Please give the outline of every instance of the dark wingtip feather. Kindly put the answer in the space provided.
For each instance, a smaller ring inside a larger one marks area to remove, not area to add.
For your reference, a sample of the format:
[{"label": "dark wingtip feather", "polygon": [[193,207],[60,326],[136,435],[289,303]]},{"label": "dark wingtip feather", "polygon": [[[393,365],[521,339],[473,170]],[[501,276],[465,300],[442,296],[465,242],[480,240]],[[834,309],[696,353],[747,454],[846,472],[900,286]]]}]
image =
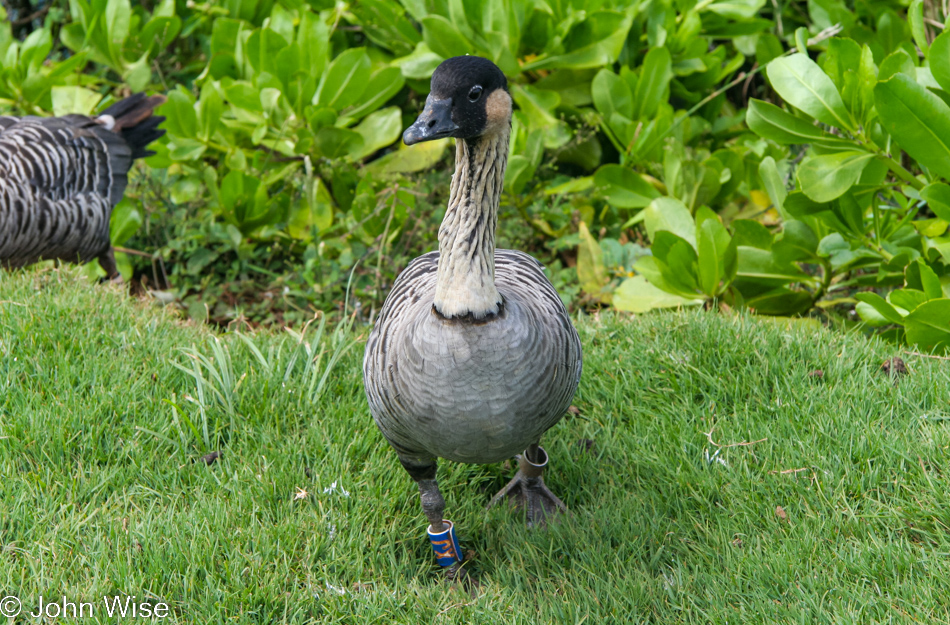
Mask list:
[{"label": "dark wingtip feather", "polygon": [[156,128],[164,121],[166,117],[153,115],[155,109],[166,101],[166,97],[162,95],[147,96],[143,93],[137,93],[114,104],[103,111],[100,116],[110,115],[115,121],[112,131],[121,135],[132,150],[132,158],[151,156],[155,152],[145,149],[149,144],[165,134],[165,130]]}]

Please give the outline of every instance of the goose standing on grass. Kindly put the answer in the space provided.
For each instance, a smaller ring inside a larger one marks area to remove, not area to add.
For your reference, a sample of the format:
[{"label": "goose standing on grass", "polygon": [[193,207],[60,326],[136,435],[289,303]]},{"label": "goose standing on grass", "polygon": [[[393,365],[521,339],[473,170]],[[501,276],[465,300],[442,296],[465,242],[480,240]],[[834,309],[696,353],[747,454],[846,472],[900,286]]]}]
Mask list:
[{"label": "goose standing on grass", "polygon": [[137,94],[115,103],[98,116],[71,115],[49,118],[0,116],[0,266],[9,268],[26,266],[45,258],[84,263],[97,258],[110,279],[118,276],[110,240],[110,220],[113,208],[121,200],[128,181],[127,175],[134,159],[154,154],[145,147],[165,133],[156,128],[165,118],[153,115],[153,110],[165,100],[164,96]]},{"label": "goose standing on grass", "polygon": [[562,301],[535,258],[518,251],[495,249],[495,230],[509,148],[512,104],[504,74],[487,59],[467,56],[447,59],[435,70],[423,113],[402,137],[407,145],[448,137],[456,138],[456,170],[452,179],[449,204],[439,232],[439,250],[417,258],[400,274],[383,306],[367,344],[364,361],[364,381],[371,414],[412,478],[417,482],[437,562],[454,573],[463,557],[451,522],[443,517],[444,501],[436,482],[437,458],[469,463],[495,463],[521,452],[517,476],[492,500],[492,504],[507,499],[526,510],[528,524],[542,523],[545,516],[566,508],[546,487],[541,475],[549,457],[539,445],[542,434],[558,422],[568,409],[580,379],[582,364],[580,341]]}]

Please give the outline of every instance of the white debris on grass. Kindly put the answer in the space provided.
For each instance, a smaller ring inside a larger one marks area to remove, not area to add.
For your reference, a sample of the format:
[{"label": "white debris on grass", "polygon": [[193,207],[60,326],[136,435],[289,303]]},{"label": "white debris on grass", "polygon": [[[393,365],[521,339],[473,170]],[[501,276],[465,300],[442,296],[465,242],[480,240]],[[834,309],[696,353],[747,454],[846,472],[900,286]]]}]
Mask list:
[{"label": "white debris on grass", "polygon": [[345,595],[347,591],[343,586],[338,587],[333,585],[326,581],[326,586],[328,591],[338,595]]},{"label": "white debris on grass", "polygon": [[708,466],[712,464],[712,463],[717,462],[728,469],[728,465],[725,460],[719,457],[720,453],[723,449],[717,449],[715,453],[711,455],[709,453],[709,449],[705,447],[704,452],[704,458]]},{"label": "white debris on grass", "polygon": [[345,497],[349,497],[350,493],[340,484],[338,487],[338,481],[334,481],[330,486],[325,488],[323,491],[324,494],[339,494]]}]

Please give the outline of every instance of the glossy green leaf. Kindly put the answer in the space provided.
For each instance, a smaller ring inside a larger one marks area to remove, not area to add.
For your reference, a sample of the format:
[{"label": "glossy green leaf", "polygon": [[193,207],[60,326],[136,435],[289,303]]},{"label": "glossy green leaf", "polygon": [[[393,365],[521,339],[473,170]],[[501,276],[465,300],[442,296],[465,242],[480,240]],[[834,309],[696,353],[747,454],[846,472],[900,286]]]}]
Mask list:
[{"label": "glossy green leaf", "polygon": [[809,33],[807,27],[801,26],[803,27],[796,28],[794,34],[795,43],[799,54],[804,55],[808,55],[808,37]]},{"label": "glossy green leaf", "polygon": [[784,205],[789,217],[800,220],[804,218],[821,212],[830,210],[829,204],[816,202],[812,200],[801,191],[792,191],[786,198]]},{"label": "glossy green leaf", "polygon": [[534,175],[536,168],[529,159],[521,155],[514,155],[509,158],[508,165],[505,174],[505,188],[509,193],[518,194],[522,192],[532,176]]},{"label": "glossy green leaf", "polygon": [[766,227],[756,220],[746,219],[738,219],[731,222],[731,226],[734,232],[734,238],[738,245],[757,248],[764,250],[770,250],[772,243],[773,235]]},{"label": "glossy green leaf", "polygon": [[907,316],[904,323],[907,341],[926,351],[936,350],[945,351],[950,347],[950,299],[935,299],[921,305]]},{"label": "glossy green leaf", "polygon": [[143,223],[143,219],[141,214],[132,200],[128,198],[123,198],[114,208],[110,218],[110,241],[113,246],[121,246],[136,233]]},{"label": "glossy green leaf", "polygon": [[703,300],[696,298],[687,298],[667,292],[655,286],[642,275],[638,275],[625,279],[613,293],[612,306],[618,310],[636,313],[641,313],[656,309],[700,305]]},{"label": "glossy green leaf", "polygon": [[916,80],[916,67],[908,52],[902,49],[898,49],[884,59],[881,64],[878,76],[879,80],[883,81],[888,79],[897,74],[902,73]]},{"label": "glossy green leaf", "polygon": [[508,167],[505,174],[505,188],[509,193],[518,194],[522,193],[528,184],[533,180],[535,172],[540,164],[543,153],[543,132],[538,130],[528,133],[521,153],[510,157]]},{"label": "glossy green leaf", "polygon": [[594,183],[598,193],[612,205],[619,208],[639,208],[646,207],[653,200],[660,196],[658,191],[638,174],[627,167],[614,164],[607,164],[598,169],[594,177]]},{"label": "glossy green leaf", "polygon": [[129,0],[107,0],[102,23],[106,30],[111,54],[114,63],[113,67],[119,70],[122,66],[122,47],[129,34],[131,15],[131,6]]},{"label": "glossy green leaf", "polygon": [[863,292],[855,294],[855,298],[871,307],[880,315],[890,323],[902,324],[904,319],[894,307],[877,294],[872,292]]},{"label": "glossy green leaf", "polygon": [[[85,54],[80,53],[71,56],[51,67],[48,76],[51,79],[57,79],[75,74],[78,71],[88,62]],[[3,43],[2,42],[3,37],[0,37],[0,50],[2,50]]]},{"label": "glossy green leaf", "polygon": [[603,68],[594,78],[591,84],[591,95],[595,108],[604,116],[605,120],[609,120],[611,114],[617,113],[629,119],[633,119],[633,97],[627,83],[610,69]]},{"label": "glossy green leaf", "polygon": [[240,20],[222,16],[215,19],[212,24],[211,36],[210,40],[211,52],[213,55],[225,53],[233,54],[235,50],[240,32],[246,25]]},{"label": "glossy green leaf", "polygon": [[818,255],[826,258],[843,251],[850,250],[850,244],[844,239],[840,233],[834,232],[821,239],[816,250]]},{"label": "glossy green leaf", "polygon": [[206,150],[207,146],[200,142],[190,139],[180,138],[169,142],[169,157],[175,161],[189,161],[199,159]]},{"label": "glossy green leaf", "polygon": [[[840,222],[844,230],[848,230],[854,235],[860,237],[865,234],[864,214],[865,210],[856,200],[853,193],[849,191],[844,194],[836,201],[830,204],[831,212]],[[835,227],[837,225],[833,221],[826,222]],[[825,213],[818,216],[823,218],[829,213]]]},{"label": "glossy green leaf", "polygon": [[261,107],[265,114],[271,115],[277,111],[281,97],[283,94],[281,90],[277,88],[268,87],[261,89],[260,94]]},{"label": "glossy green leaf", "polygon": [[247,157],[244,150],[236,148],[229,151],[225,159],[225,163],[229,169],[235,169],[243,171],[247,168]]},{"label": "glossy green leaf", "polygon": [[813,303],[812,297],[807,291],[793,290],[786,287],[780,287],[745,299],[745,306],[756,313],[763,315],[777,315],[786,316],[802,314],[812,307]]},{"label": "glossy green leaf", "polygon": [[770,251],[746,246],[739,246],[737,250],[738,254],[738,264],[737,279],[741,278],[755,282],[759,284],[777,286],[809,279],[809,276],[793,265],[778,263]]},{"label": "glossy green leaf", "polygon": [[719,0],[705,6],[705,10],[733,20],[747,20],[756,16],[761,8],[765,5],[767,0]]},{"label": "glossy green leaf", "polygon": [[849,190],[859,179],[863,170],[875,156],[867,152],[855,151],[836,153],[810,157],[804,160],[796,172],[799,185],[805,195],[816,202],[828,202],[839,197]]},{"label": "glossy green leaf", "polygon": [[667,231],[677,235],[695,247],[696,243],[695,234],[695,223],[689,209],[678,199],[667,197],[660,197],[653,200],[645,210],[644,221],[649,237],[653,240],[659,231]]},{"label": "glossy green leaf", "polygon": [[306,60],[306,68],[310,76],[320,77],[327,66],[328,62],[330,32],[327,24],[318,14],[308,11],[302,11],[296,39],[297,44],[299,45],[302,57]]},{"label": "glossy green leaf", "polygon": [[[908,254],[897,254],[890,264],[894,265],[893,269],[899,270],[903,268],[905,286],[909,288],[919,290],[923,292],[924,287],[922,282],[920,269],[921,265],[919,262],[909,262]],[[904,258],[903,266],[898,267],[899,263],[894,263],[894,259]]]},{"label": "glossy green leaf", "polygon": [[60,86],[50,88],[54,115],[60,116],[70,114],[91,115],[96,106],[102,98],[102,95],[80,86]]},{"label": "glossy green leaf", "polygon": [[263,110],[261,103],[260,90],[249,83],[244,81],[236,81],[228,86],[225,90],[227,100],[233,105],[248,111],[257,112],[262,112]]},{"label": "glossy green leaf", "polygon": [[312,228],[316,228],[318,233],[325,231],[331,227],[333,222],[333,200],[322,179],[310,175],[305,182],[305,201],[297,204],[288,217],[287,231],[290,236],[299,239],[309,239],[312,233]]},{"label": "glossy green leaf", "polygon": [[199,103],[198,118],[201,138],[205,140],[210,140],[221,121],[224,105],[223,101],[215,84],[209,81],[202,88]]},{"label": "glossy green leaf", "polygon": [[382,106],[397,94],[404,86],[405,80],[400,69],[395,67],[387,67],[373,73],[363,94],[350,110],[346,111],[346,117],[350,119],[358,119]]},{"label": "glossy green leaf", "polygon": [[908,39],[910,34],[906,19],[903,15],[899,15],[896,11],[890,8],[881,7],[876,13],[876,39],[879,46],[884,50],[885,54],[889,54],[899,47]]},{"label": "glossy green leaf", "polygon": [[[86,32],[81,23],[75,22],[63,25],[60,31],[60,39],[66,47],[76,53],[82,51],[86,40]],[[97,61],[101,56],[97,50],[88,50]],[[6,64],[11,65],[16,59],[7,59]],[[5,48],[8,52],[15,49],[11,48]]]},{"label": "glossy green leaf", "polygon": [[935,95],[906,75],[899,74],[884,82],[879,83],[874,90],[876,105],[882,125],[908,154],[940,176],[950,179],[950,107]]},{"label": "glossy green leaf", "polygon": [[854,39],[842,37],[833,37],[827,41],[827,52],[822,58],[822,68],[836,86],[847,104],[847,99],[844,94],[848,74],[853,73],[860,63],[861,47]]},{"label": "glossy green leaf", "polygon": [[930,68],[934,77],[944,91],[950,92],[950,31],[944,31],[933,40],[930,49]]},{"label": "glossy green leaf", "polygon": [[772,104],[760,100],[750,99],[746,115],[746,120],[751,130],[762,137],[783,145],[798,144],[810,144],[823,145],[831,147],[853,145],[851,142],[840,139],[830,135],[814,124],[793,115]]},{"label": "glossy green leaf", "polygon": [[362,0],[349,6],[367,37],[378,45],[391,50],[397,54],[408,54],[420,40],[420,34],[406,16],[405,11],[399,3],[385,0]]},{"label": "glossy green leaf", "polygon": [[855,311],[863,323],[872,328],[879,328],[892,324],[889,320],[878,312],[873,306],[865,302],[858,302],[855,306]]},{"label": "glossy green leaf", "polygon": [[193,99],[179,88],[168,94],[167,100],[159,109],[159,113],[166,117],[163,127],[172,135],[185,138],[196,138],[198,124]]},{"label": "glossy green leaf", "polygon": [[638,125],[634,121],[623,116],[618,113],[613,113],[605,120],[611,131],[615,134],[623,149],[626,150],[634,145],[634,140],[636,136]]},{"label": "glossy green leaf", "polygon": [[774,256],[779,263],[786,263],[796,261],[810,260],[815,258],[819,241],[813,230],[806,223],[796,220],[791,220],[784,223],[782,236],[776,239],[772,247]]},{"label": "glossy green leaf", "polygon": [[531,123],[532,128],[544,129],[544,144],[546,148],[551,149],[559,148],[569,141],[571,136],[569,129],[564,121],[555,116],[554,110],[560,103],[560,97],[556,91],[539,89],[530,85],[512,85],[511,90],[511,95],[521,111],[527,115]]},{"label": "glossy green leaf", "polygon": [[609,281],[609,277],[603,259],[603,253],[598,243],[591,234],[583,220],[578,227],[578,233],[580,240],[577,255],[577,268],[578,280],[582,289],[587,293],[599,299],[602,295],[602,291]]},{"label": "glossy green leaf", "polygon": [[717,217],[714,215],[703,220],[697,225],[696,238],[697,242],[698,270],[699,285],[704,293],[712,298],[720,293],[720,281],[727,276],[727,272],[735,267],[736,252],[734,244],[729,250],[732,239]]},{"label": "glossy green leaf", "polygon": [[239,171],[231,171],[224,178],[221,183],[220,194],[220,198],[224,207],[231,210],[248,195],[253,195],[260,181]]},{"label": "glossy green leaf", "polygon": [[929,266],[921,259],[919,258],[915,261],[918,266],[919,273],[923,291],[929,299],[935,299],[943,297],[943,292],[939,278],[930,266]]},{"label": "glossy green leaf", "polygon": [[399,68],[405,78],[411,79],[428,80],[436,68],[444,58],[430,50],[424,41],[419,43],[411,54],[404,56],[393,61],[392,65]]},{"label": "glossy green leaf", "polygon": [[[683,285],[683,281],[679,279],[676,275],[671,273],[669,265],[653,256],[640,256],[634,266],[635,270],[653,285],[666,292],[686,299],[695,300],[699,303],[706,298],[694,289]],[[690,247],[685,241],[679,240],[686,248]],[[673,278],[672,283],[667,280],[668,275]],[[670,234],[671,237],[678,238]]]},{"label": "glossy green leaf", "polygon": [[134,92],[143,91],[151,81],[151,67],[147,51],[136,62],[126,65],[122,74],[129,88]]},{"label": "glossy green leaf", "polygon": [[772,60],[784,54],[784,47],[778,37],[771,33],[761,33],[758,37],[755,48],[755,60],[762,68]]},{"label": "glossy green leaf", "polygon": [[574,178],[562,183],[553,183],[544,190],[544,194],[547,196],[576,193],[582,193],[590,189],[594,186],[593,176],[584,177]]},{"label": "glossy green leaf", "polygon": [[397,107],[389,107],[370,114],[358,125],[354,129],[363,139],[362,148],[350,154],[355,158],[360,159],[370,155],[380,149],[390,145],[399,139],[402,131],[402,121],[401,110]]},{"label": "glossy green leaf", "polygon": [[918,48],[927,56],[929,52],[929,43],[927,39],[926,28],[924,23],[923,6],[922,0],[912,0],[907,12],[908,20],[913,38]]},{"label": "glossy green leaf", "polygon": [[586,14],[586,20],[577,20],[577,24],[565,38],[564,52],[545,55],[524,64],[521,69],[525,71],[558,68],[575,70],[602,67],[615,62],[620,55],[635,15],[634,5],[628,10],[623,12],[613,11],[594,11]]},{"label": "glossy green leaf", "polygon": [[314,143],[315,151],[321,156],[332,159],[349,155],[355,157],[363,152],[364,140],[360,133],[348,129],[333,127],[323,127],[314,136]]},{"label": "glossy green leaf", "polygon": [[435,53],[444,58],[464,55],[473,51],[473,46],[452,22],[440,15],[433,14],[423,18],[421,22],[423,29],[423,38],[428,47]]},{"label": "glossy green leaf", "polygon": [[937,182],[929,185],[920,191],[921,197],[928,202],[929,209],[937,216],[945,221],[950,221],[950,186],[942,182]]},{"label": "glossy green leaf", "polygon": [[277,56],[288,44],[286,39],[270,28],[262,28],[254,31],[244,44],[244,51],[248,62],[256,73],[268,72],[272,74],[277,74]]},{"label": "glossy green leaf", "polygon": [[148,51],[153,54],[159,53],[161,49],[170,45],[177,36],[181,29],[181,20],[177,15],[166,16],[154,15],[136,36],[139,41],[152,43]]},{"label": "glossy green leaf", "polygon": [[835,85],[827,75],[805,54],[799,53],[773,60],[765,70],[773,87],[785,101],[822,122],[835,127],[851,130],[853,125],[848,112]]},{"label": "glossy green leaf", "polygon": [[365,172],[372,175],[388,176],[397,174],[418,172],[432,167],[440,161],[450,141],[448,138],[420,143],[412,146],[402,146],[398,149],[372,162],[364,168]]},{"label": "glossy green leaf", "polygon": [[873,122],[874,110],[874,87],[878,80],[878,70],[875,64],[872,51],[866,43],[861,48],[860,59],[853,72],[848,72],[845,77],[845,86],[842,91],[842,95],[854,117],[866,126]]},{"label": "glossy green leaf", "polygon": [[777,165],[771,156],[767,156],[760,163],[758,170],[759,176],[773,207],[784,217],[786,217],[784,206],[784,201],[788,194],[785,184],[777,169]]},{"label": "glossy green leaf", "polygon": [[659,105],[669,99],[669,85],[672,78],[671,56],[669,50],[664,47],[656,47],[649,50],[644,58],[636,90],[634,94],[632,119],[651,119],[656,116]]},{"label": "glossy green leaf", "polygon": [[[50,32],[45,29],[39,29],[30,33],[19,47],[20,55],[19,66],[28,68],[29,74],[36,74],[46,59],[50,52],[52,47],[52,38]],[[15,59],[10,59],[8,64],[12,66],[17,64]],[[15,53],[16,47],[9,48]]]},{"label": "glossy green leaf", "polygon": [[313,100],[314,104],[329,107],[339,111],[359,101],[367,87],[370,75],[370,59],[364,48],[353,48],[345,51],[335,58],[329,66],[321,79]]},{"label": "glossy green leaf", "polygon": [[669,231],[659,231],[656,236],[654,242],[654,249],[659,248],[663,249],[662,254],[657,254],[658,266],[665,282],[673,288],[675,293],[686,294],[698,294],[701,290],[697,279],[698,267],[698,258],[694,245]]},{"label": "glossy green leaf", "polygon": [[929,299],[926,293],[920,290],[908,288],[893,290],[887,297],[887,302],[896,308],[904,311],[902,315],[911,312]]}]

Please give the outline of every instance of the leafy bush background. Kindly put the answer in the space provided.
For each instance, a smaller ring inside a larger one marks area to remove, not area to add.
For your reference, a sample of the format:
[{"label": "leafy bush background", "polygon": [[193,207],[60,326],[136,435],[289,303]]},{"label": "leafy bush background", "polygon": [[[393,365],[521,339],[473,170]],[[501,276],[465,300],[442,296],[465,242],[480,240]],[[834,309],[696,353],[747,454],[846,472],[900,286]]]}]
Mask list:
[{"label": "leafy bush background", "polygon": [[516,107],[500,234],[501,244],[528,250],[541,259],[564,296],[573,307],[611,306],[632,311],[691,304],[748,308],[763,314],[796,315],[818,310],[862,320],[930,350],[950,345],[950,107],[950,37],[943,35],[944,9],[935,3],[888,1],[647,0],[638,2],[550,0],[175,1],[81,0],[35,4],[10,0],[0,35],[0,106],[16,114],[90,113],[135,90],[166,93],[167,134],[138,173],[113,218],[113,241],[127,251],[119,259],[126,279],[201,320],[279,322],[310,318],[314,309],[341,310],[349,284],[352,302],[369,319],[407,259],[434,247],[452,164],[448,141],[401,147],[400,132],[421,110],[431,72],[444,57],[469,53],[490,57],[507,73]]}]

